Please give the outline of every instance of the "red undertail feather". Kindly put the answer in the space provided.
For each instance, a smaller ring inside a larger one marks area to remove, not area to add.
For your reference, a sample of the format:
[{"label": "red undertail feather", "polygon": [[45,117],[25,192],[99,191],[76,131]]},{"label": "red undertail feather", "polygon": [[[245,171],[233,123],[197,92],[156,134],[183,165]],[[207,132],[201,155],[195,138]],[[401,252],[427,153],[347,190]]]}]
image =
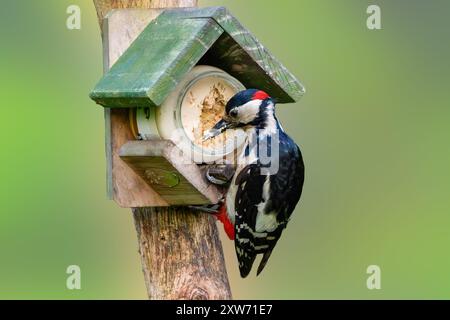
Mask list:
[{"label": "red undertail feather", "polygon": [[220,207],[218,214],[217,212],[216,216],[217,218],[224,226],[225,233],[226,233],[230,240],[234,240],[235,238],[235,231],[234,226],[229,219],[227,213],[227,211],[225,203]]}]

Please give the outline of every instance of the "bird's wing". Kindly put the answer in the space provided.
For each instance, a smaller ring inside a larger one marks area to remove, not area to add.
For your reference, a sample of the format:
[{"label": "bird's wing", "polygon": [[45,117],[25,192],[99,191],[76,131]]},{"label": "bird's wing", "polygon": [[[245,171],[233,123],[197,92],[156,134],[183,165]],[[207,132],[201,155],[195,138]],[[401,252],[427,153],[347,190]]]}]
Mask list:
[{"label": "bird's wing", "polygon": [[242,277],[246,277],[249,273],[253,264],[257,253],[256,248],[255,230],[256,220],[258,213],[258,209],[257,204],[261,203],[263,188],[266,177],[260,174],[260,167],[256,164],[250,164],[241,170],[235,181],[237,188],[235,200],[235,247],[239,265],[240,273]]},{"label": "bird's wing", "polygon": [[298,202],[301,196],[304,180],[304,165],[301,153],[297,145],[294,144],[287,147],[282,144],[280,150],[280,164],[277,173],[271,176],[270,183],[270,200],[266,207],[266,212],[277,212],[277,222],[288,221]]},{"label": "bird's wing", "polygon": [[[265,208],[266,212],[277,212],[276,223],[276,229],[270,234],[274,238],[270,243],[269,249],[265,251],[257,271],[257,276],[261,273],[265,266],[283,230],[286,226],[301,196],[304,180],[304,165],[299,147],[295,145],[280,154],[280,163],[283,163],[276,174],[271,176],[270,183],[270,200]],[[292,160],[287,162],[287,159]],[[291,165],[286,165],[288,163]]]},{"label": "bird's wing", "polygon": [[252,163],[241,171],[236,179],[237,191],[235,201],[235,235],[235,247],[239,262],[239,266],[242,277],[246,277],[250,271],[257,254],[263,253],[264,255],[258,269],[258,274],[261,272],[268,260],[300,197],[302,189],[304,176],[304,167],[299,148],[295,145],[288,148],[285,146],[280,149],[280,165],[276,174],[262,176],[260,166]]}]

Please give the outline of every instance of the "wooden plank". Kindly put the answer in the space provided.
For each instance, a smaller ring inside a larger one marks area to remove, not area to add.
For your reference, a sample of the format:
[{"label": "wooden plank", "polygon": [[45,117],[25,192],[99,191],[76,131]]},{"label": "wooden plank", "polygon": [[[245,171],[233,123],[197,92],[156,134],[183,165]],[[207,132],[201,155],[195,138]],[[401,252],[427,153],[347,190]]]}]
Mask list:
[{"label": "wooden plank", "polygon": [[[102,28],[103,52],[103,65],[104,73],[108,72],[110,68],[126,50],[148,24],[160,14],[163,10],[154,9],[146,10],[138,9],[114,10],[106,12],[109,7],[106,1],[101,1],[95,4],[98,5],[98,13],[106,18],[101,20]],[[123,193],[120,186],[115,189],[113,186],[113,155],[111,135],[112,127],[116,130],[117,126],[112,126],[111,121],[111,113],[114,113],[114,119],[119,118],[123,113],[114,111],[106,107],[104,111],[105,127],[105,147],[107,163],[106,170],[107,182],[106,180],[107,190],[107,195],[109,199],[115,199],[115,190],[119,190],[119,193]],[[116,7],[121,7],[121,3],[117,1],[112,4]],[[121,197],[123,202],[121,206],[127,206],[126,200]]]},{"label": "wooden plank", "polygon": [[148,25],[135,41],[97,85],[91,94],[91,98],[99,104],[110,107],[150,107],[159,106],[187,73],[192,69],[206,52],[224,31],[211,19],[157,19]]},{"label": "wooden plank", "polygon": [[138,9],[143,10],[150,9],[162,9],[174,7],[193,7],[195,0],[161,0],[157,1],[153,0],[94,0],[94,4],[96,8],[99,24],[102,25],[104,17],[113,9]]},{"label": "wooden plank", "polygon": [[209,7],[207,8],[188,8],[172,10],[168,10],[164,12],[164,17],[168,19],[176,19],[211,18],[215,20],[220,27],[224,29],[224,33],[202,60],[202,62],[216,66],[225,70],[238,79],[248,88],[256,88],[261,89],[267,92],[279,102],[284,103],[294,102],[300,99],[305,92],[305,89],[299,81],[286,67],[271,54],[257,38],[234,17],[229,10],[224,7]]},{"label": "wooden plank", "polygon": [[161,140],[156,140],[152,141],[131,141],[121,147],[119,154],[121,158],[166,201],[170,205],[192,205],[218,203],[222,195],[222,191],[207,181],[201,168],[190,160],[190,158],[183,155],[181,151],[171,141]]},{"label": "wooden plank", "polygon": [[[168,206],[168,203],[163,199],[138,175],[118,156],[119,148],[128,141],[134,139],[129,124],[128,109],[115,109],[106,111],[105,116],[107,168],[107,184],[108,196],[119,204],[119,206],[129,208],[135,207],[156,206]],[[160,14],[162,10],[152,9],[145,10],[139,9],[124,9],[110,11],[103,21],[104,65],[106,70],[110,68],[121,56],[150,22]]]}]

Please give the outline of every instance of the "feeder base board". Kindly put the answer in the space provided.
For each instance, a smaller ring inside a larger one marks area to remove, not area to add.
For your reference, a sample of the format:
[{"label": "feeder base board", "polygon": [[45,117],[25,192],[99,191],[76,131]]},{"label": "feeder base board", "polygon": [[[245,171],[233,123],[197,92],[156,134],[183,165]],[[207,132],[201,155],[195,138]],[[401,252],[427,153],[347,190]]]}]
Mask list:
[{"label": "feeder base board", "polygon": [[119,155],[122,160],[170,205],[194,205],[213,204],[218,202],[223,194],[223,190],[207,181],[205,174],[205,168],[201,167],[194,163],[187,157],[170,141],[164,140],[149,140],[145,141],[131,141],[127,143],[120,148]]}]

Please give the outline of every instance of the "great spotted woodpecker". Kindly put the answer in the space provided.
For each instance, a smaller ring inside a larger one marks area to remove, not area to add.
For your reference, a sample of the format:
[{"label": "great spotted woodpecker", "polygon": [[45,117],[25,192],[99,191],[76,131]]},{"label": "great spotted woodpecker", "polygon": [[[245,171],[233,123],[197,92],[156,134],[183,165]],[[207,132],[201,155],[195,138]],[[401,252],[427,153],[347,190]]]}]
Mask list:
[{"label": "great spotted woodpecker", "polygon": [[205,133],[204,140],[210,139],[231,128],[242,128],[246,134],[246,141],[237,162],[236,171],[231,181],[226,197],[226,207],[219,211],[218,217],[224,224],[227,235],[235,240],[235,248],[239,264],[240,274],[244,278],[248,275],[258,254],[264,254],[257,271],[258,276],[264,268],[291,215],[301,196],[304,180],[304,165],[300,149],[295,143],[283,130],[275,114],[275,101],[266,93],[260,90],[248,89],[237,94],[227,103],[224,117],[210,130]]}]

